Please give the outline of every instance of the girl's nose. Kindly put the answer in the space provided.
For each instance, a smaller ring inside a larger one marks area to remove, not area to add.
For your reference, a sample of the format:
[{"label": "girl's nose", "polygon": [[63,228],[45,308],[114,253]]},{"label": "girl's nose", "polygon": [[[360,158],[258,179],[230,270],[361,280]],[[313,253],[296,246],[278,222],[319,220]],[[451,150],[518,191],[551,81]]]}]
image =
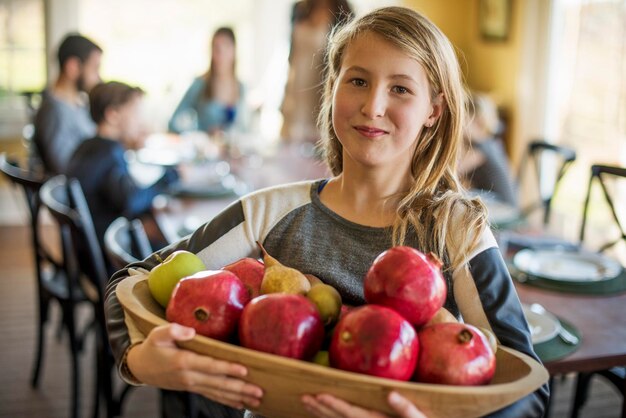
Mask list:
[{"label": "girl's nose", "polygon": [[365,100],[361,109],[362,114],[372,119],[384,116],[386,108],[386,95],[380,89],[372,88],[367,93]]}]

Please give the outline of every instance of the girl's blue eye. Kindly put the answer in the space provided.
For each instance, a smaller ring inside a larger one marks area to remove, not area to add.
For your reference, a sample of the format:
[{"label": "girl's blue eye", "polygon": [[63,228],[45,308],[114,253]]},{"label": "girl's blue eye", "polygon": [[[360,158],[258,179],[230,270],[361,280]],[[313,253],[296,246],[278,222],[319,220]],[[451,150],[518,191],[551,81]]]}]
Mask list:
[{"label": "girl's blue eye", "polygon": [[406,94],[410,92],[407,88],[400,86],[395,86],[391,89],[396,93],[401,94]]}]

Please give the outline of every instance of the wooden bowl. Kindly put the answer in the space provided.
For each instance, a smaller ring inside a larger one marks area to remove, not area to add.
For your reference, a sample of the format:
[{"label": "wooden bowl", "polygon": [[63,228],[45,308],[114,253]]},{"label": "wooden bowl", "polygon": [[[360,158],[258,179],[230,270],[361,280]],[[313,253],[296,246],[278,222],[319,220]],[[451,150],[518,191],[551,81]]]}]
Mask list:
[{"label": "wooden bowl", "polygon": [[[408,398],[429,417],[478,417],[506,406],[534,391],[547,381],[549,376],[545,368],[538,362],[526,355],[506,347],[500,346],[497,353],[497,366],[495,376],[491,384],[484,386],[456,386],[403,382],[343,371],[306,362],[255,351],[198,335],[189,341],[180,343],[181,347],[216,358],[244,365],[248,368],[248,376],[244,379],[264,389],[264,396],[260,406],[255,412],[271,418],[297,418],[310,416],[302,406],[299,400],[303,394],[329,393],[357,405],[394,415],[386,401],[389,391],[394,390]],[[164,310],[151,296],[145,275],[136,275],[123,280],[117,287],[117,298],[143,334],[148,334],[153,328],[168,323],[164,318]]]}]

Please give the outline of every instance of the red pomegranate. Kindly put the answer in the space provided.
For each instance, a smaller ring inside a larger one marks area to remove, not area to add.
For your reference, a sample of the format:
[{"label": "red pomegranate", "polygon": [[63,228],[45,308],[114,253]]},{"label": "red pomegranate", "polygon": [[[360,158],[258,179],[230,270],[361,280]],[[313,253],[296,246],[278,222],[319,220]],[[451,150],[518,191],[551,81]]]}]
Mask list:
[{"label": "red pomegranate", "polygon": [[409,380],[413,374],[418,356],[419,343],[414,329],[409,322],[392,309],[375,305],[368,305],[351,310],[345,315],[336,326],[331,342],[329,353],[331,366],[339,369],[399,380]]},{"label": "red pomegranate", "polygon": [[414,379],[419,382],[455,385],[484,385],[489,383],[494,376],[496,365],[495,355],[491,348],[488,340],[477,328],[467,324],[455,323],[441,323],[425,327],[418,333],[420,344],[420,351]]},{"label": "red pomegranate", "polygon": [[315,305],[304,296],[294,294],[275,293],[260,296],[254,299],[244,308],[239,325],[239,332],[240,344],[247,348],[291,358],[309,360],[319,351],[325,335],[324,328],[319,312]]},{"label": "red pomegranate", "polygon": [[222,268],[233,273],[243,282],[249,292],[252,299],[260,295],[260,288],[264,274],[264,264],[255,259],[247,257],[239,260]]},{"label": "red pomegranate", "polygon": [[174,289],[166,310],[166,319],[171,322],[175,322],[187,326],[192,327],[201,335],[220,340],[227,340],[235,334],[239,320],[245,305],[249,302],[250,298],[247,290],[243,283],[233,273],[226,271],[202,271],[181,280]]},{"label": "red pomegranate", "polygon": [[441,272],[441,261],[433,254],[426,255],[413,248],[404,246],[396,246],[382,253],[376,258],[365,277],[364,284],[364,293],[366,301],[370,304],[376,304],[386,306],[395,310],[411,323],[418,328],[427,323],[444,304],[447,292],[447,287]]}]

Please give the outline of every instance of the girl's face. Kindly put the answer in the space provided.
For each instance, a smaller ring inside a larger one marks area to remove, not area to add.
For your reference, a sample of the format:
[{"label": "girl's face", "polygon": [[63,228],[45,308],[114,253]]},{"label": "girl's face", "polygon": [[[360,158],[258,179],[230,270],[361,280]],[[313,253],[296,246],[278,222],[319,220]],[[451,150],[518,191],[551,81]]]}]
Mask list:
[{"label": "girl's face", "polygon": [[363,33],[351,42],[345,50],[340,72],[334,89],[332,119],[335,132],[343,147],[344,168],[348,158],[356,164],[372,168],[385,166],[398,170],[408,170],[417,141],[418,135],[425,125],[433,125],[442,110],[441,96],[432,102],[427,76],[422,66],[407,54],[375,34],[371,33]]},{"label": "girl's face", "polygon": [[235,46],[231,39],[225,35],[218,35],[213,38],[212,45],[212,65],[215,71],[222,73],[232,71],[235,58]]}]

